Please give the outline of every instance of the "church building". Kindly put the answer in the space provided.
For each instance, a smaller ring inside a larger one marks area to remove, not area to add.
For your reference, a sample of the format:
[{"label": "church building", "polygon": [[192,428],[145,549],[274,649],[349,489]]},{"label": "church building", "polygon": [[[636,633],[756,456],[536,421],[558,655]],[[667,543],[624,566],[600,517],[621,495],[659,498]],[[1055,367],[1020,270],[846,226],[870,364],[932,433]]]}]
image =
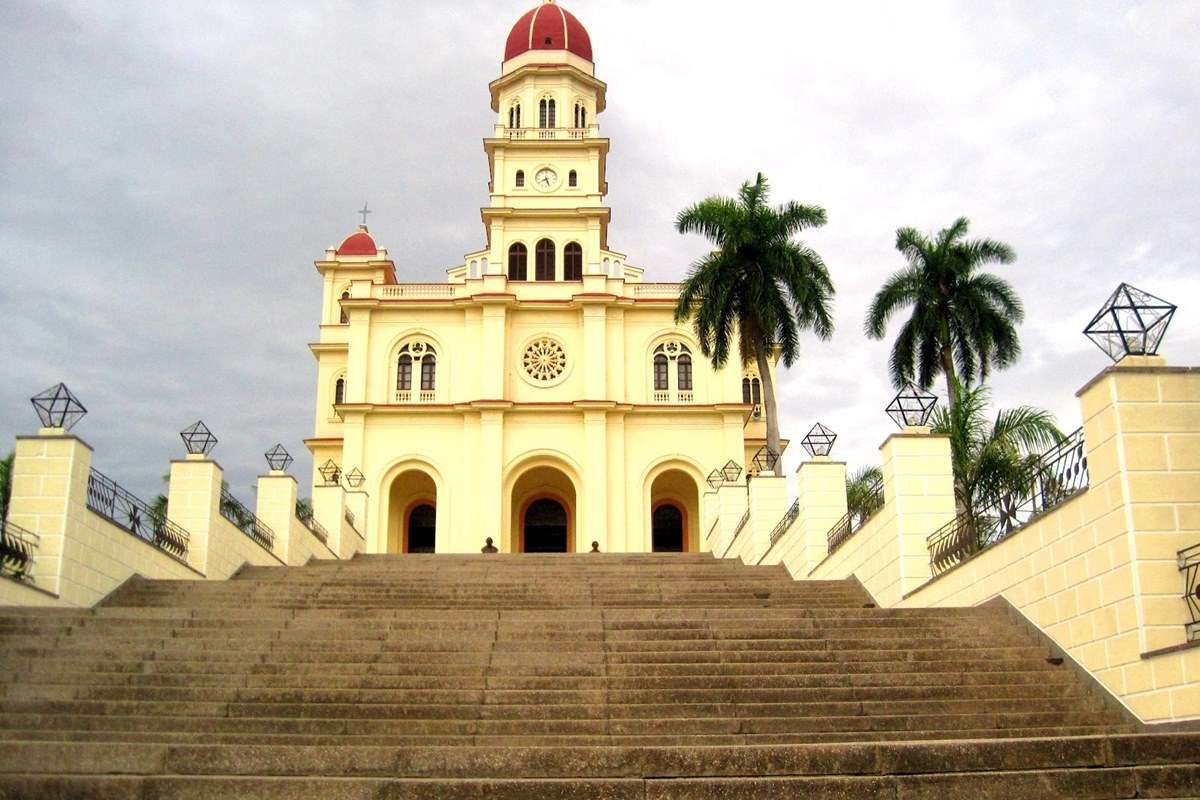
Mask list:
[{"label": "church building", "polygon": [[587,552],[595,541],[604,552],[695,551],[702,549],[701,508],[709,474],[732,461],[746,471],[765,442],[757,372],[734,362],[718,372],[702,355],[690,326],[674,323],[678,284],[643,282],[643,271],[610,245],[606,163],[610,142],[600,131],[607,87],[596,75],[589,33],[567,9],[547,0],[519,18],[508,37],[499,76],[489,85],[496,126],[483,141],[490,172],[482,245],[449,270],[445,283],[409,283],[397,279],[413,265],[396,264],[363,225],[315,264],[324,281],[319,340],[309,346],[318,361],[314,436],[306,441],[314,457],[313,487],[342,482],[370,553],[479,552],[489,536],[502,552]]}]

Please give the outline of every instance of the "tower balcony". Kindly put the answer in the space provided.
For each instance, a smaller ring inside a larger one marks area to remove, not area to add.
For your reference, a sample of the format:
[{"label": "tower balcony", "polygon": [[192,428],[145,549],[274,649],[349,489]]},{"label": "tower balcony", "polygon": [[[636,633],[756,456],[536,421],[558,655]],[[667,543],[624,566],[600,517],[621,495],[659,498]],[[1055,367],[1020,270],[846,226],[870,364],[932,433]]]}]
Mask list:
[{"label": "tower balcony", "polygon": [[517,141],[567,141],[572,140],[581,141],[586,139],[599,138],[599,125],[591,125],[581,128],[511,128],[498,124],[495,128],[495,138]]}]

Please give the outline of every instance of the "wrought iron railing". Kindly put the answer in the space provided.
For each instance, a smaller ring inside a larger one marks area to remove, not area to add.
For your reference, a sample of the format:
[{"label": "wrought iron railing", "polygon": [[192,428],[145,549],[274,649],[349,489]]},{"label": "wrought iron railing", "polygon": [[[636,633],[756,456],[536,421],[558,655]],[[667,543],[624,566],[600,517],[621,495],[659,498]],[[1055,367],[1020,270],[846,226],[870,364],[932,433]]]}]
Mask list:
[{"label": "wrought iron railing", "polygon": [[827,533],[827,553],[832,554],[865,524],[884,504],[885,500],[883,483],[880,479],[872,485],[867,491]]},{"label": "wrought iron railing", "polygon": [[1184,594],[1183,598],[1189,610],[1191,621],[1187,626],[1188,641],[1200,641],[1200,543],[1178,552],[1178,565],[1183,577],[1184,589]]},{"label": "wrought iron railing", "polygon": [[799,513],[799,499],[797,499],[785,514],[770,534],[770,546],[774,545],[794,523],[798,517]]},{"label": "wrought iron railing", "polygon": [[19,580],[32,580],[31,573],[34,560],[33,554],[39,544],[39,536],[0,517],[0,574]]},{"label": "wrought iron railing", "polygon": [[347,523],[353,528],[355,527],[355,514],[348,508],[344,508],[344,518]]},{"label": "wrought iron railing", "polygon": [[1022,482],[1027,487],[1024,491],[1009,493],[984,502],[980,508],[964,512],[930,536],[927,541],[933,574],[938,575],[956,566],[975,554],[1004,540],[1038,516],[1058,506],[1088,488],[1089,476],[1082,427],[1039,457],[1028,469]]},{"label": "wrought iron railing", "polygon": [[89,474],[87,489],[87,507],[119,528],[152,545],[180,561],[186,560],[190,535],[185,530],[168,519],[165,506],[151,507],[111,479],[93,468]]},{"label": "wrought iron railing", "polygon": [[316,521],[311,507],[307,505],[298,505],[296,511],[296,517],[317,539],[323,543],[327,543],[328,539],[328,532],[320,523]]},{"label": "wrought iron railing", "polygon": [[265,549],[273,551],[274,534],[273,530],[258,519],[254,514],[226,489],[223,487],[221,492],[220,511],[223,517]]},{"label": "wrought iron railing", "polygon": [[751,515],[751,511],[748,507],[747,509],[737,526],[726,550],[722,555],[722,559],[732,550],[733,546],[736,542],[738,537],[748,523]]},{"label": "wrought iron railing", "polygon": [[706,538],[710,543],[710,550],[711,548],[711,542],[712,538],[716,532],[720,522],[719,515],[713,522],[712,526],[711,526]]}]

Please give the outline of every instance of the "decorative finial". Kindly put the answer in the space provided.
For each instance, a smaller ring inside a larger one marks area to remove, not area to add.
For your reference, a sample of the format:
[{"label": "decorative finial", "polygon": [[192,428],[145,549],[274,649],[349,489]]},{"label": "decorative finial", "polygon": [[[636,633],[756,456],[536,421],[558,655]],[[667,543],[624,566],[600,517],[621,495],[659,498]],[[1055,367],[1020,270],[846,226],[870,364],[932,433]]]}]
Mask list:
[{"label": "decorative finial", "polygon": [[374,212],[370,210],[367,202],[364,202],[364,207],[356,213],[362,214],[362,227],[365,229],[367,222],[367,215]]}]

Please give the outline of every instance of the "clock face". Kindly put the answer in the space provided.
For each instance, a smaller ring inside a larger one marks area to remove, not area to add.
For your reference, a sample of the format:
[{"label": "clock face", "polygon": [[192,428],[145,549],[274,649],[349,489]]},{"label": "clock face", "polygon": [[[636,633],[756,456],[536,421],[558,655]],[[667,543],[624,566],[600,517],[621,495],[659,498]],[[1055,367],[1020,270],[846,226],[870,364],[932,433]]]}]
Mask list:
[{"label": "clock face", "polygon": [[556,185],[558,178],[557,174],[552,168],[541,168],[536,174],[534,179],[536,186],[540,189],[551,189]]}]

